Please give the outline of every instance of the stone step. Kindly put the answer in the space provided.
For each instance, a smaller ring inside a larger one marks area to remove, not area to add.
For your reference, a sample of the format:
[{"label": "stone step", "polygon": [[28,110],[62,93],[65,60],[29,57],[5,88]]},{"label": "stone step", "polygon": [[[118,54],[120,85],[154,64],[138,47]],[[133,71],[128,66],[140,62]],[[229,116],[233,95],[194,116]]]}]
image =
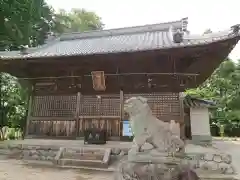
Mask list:
[{"label": "stone step", "polygon": [[85,153],[65,153],[67,152],[63,153],[63,157],[67,159],[87,159],[85,160],[90,159],[95,160],[99,160],[103,159],[104,155],[104,153],[99,154]]},{"label": "stone step", "polygon": [[63,166],[73,166],[77,167],[80,166],[87,167],[102,168],[107,168],[108,166],[108,164],[106,163],[104,163],[100,160],[83,160],[79,159],[81,160],[71,159],[60,159],[59,162],[60,165]]},{"label": "stone step", "polygon": [[9,150],[11,149],[0,149],[0,158],[3,159],[9,158],[12,159],[19,159],[21,157],[22,151],[17,149]]},{"label": "stone step", "polygon": [[109,167],[107,168],[102,168],[94,167],[80,166],[69,166],[63,165],[65,166],[58,166],[59,168],[74,169],[80,169],[87,170],[100,171],[107,172],[111,172],[111,173],[116,171],[116,168]]},{"label": "stone step", "polygon": [[0,149],[0,155],[7,155],[11,154],[11,151],[8,149]]},{"label": "stone step", "polygon": [[83,167],[102,168],[108,168],[108,167],[110,160],[111,149],[109,148],[103,149],[95,148],[91,148],[85,147],[80,149],[78,148],[61,148],[58,153],[55,159],[58,166],[65,167]]}]

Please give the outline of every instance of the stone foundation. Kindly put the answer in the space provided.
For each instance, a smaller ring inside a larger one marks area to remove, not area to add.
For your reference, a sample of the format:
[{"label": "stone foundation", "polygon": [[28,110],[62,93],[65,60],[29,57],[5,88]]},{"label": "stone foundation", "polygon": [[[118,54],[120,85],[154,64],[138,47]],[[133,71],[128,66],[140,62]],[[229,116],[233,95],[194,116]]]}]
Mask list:
[{"label": "stone foundation", "polygon": [[209,153],[211,152],[208,153],[200,154],[186,154],[184,161],[183,159],[183,164],[188,164],[190,168],[194,169],[197,171],[195,172],[204,173],[214,174],[225,175],[235,175],[236,173],[235,169],[232,165],[232,159],[230,155],[222,154]]},{"label": "stone foundation", "polygon": [[190,166],[181,164],[177,165],[173,163],[166,164],[162,163],[158,164],[148,163],[136,163],[125,161],[119,166],[119,168],[115,173],[114,180],[150,180],[148,179],[155,180],[163,179],[166,180],[200,180],[198,179],[205,180],[233,180],[235,179],[233,175],[227,174],[211,173],[200,171],[195,170],[197,169],[192,169]]},{"label": "stone foundation", "polygon": [[[74,168],[78,168],[89,167],[87,169],[96,169],[101,170],[116,171],[119,166],[120,161],[126,158],[129,148],[105,148],[101,146],[98,147],[94,146],[91,148],[87,146],[83,146],[78,148],[68,148],[46,145],[36,146],[38,145],[14,144],[0,144],[0,158],[10,158],[17,159],[25,161],[29,164],[33,162],[39,164],[46,164],[57,167],[66,167],[70,168],[74,166]],[[234,169],[231,165],[232,160],[231,156],[222,154],[213,148],[200,146],[188,145],[187,151],[185,155],[184,164],[188,164],[196,171],[200,178],[205,180],[224,179],[233,179]],[[81,153],[80,149],[84,149],[85,154],[89,156],[81,158]],[[84,158],[87,160],[91,160],[89,164],[80,162]],[[104,159],[105,152],[106,149],[109,154],[105,157],[110,157]],[[94,166],[93,163],[97,165],[96,160],[100,166]],[[111,166],[114,164],[118,164],[118,166]],[[65,155],[63,151],[68,149],[65,153]],[[78,161],[72,161],[76,159]],[[141,168],[149,167],[145,166]],[[106,162],[105,164],[102,162]]]},{"label": "stone foundation", "polygon": [[56,155],[59,150],[60,149],[56,147],[42,146],[23,145],[21,144],[14,145],[8,145],[0,146],[0,156],[2,156],[6,158],[20,159],[25,160],[31,160],[50,161],[54,161]]},{"label": "stone foundation", "polygon": [[0,144],[0,159],[14,159],[26,161],[30,163],[36,164],[37,162],[40,164],[44,163],[59,167],[81,167],[104,168],[108,168],[109,164],[119,160],[119,158],[127,154],[128,149],[113,148],[98,148],[96,147],[92,148],[88,147],[70,148],[59,147],[46,145],[37,145],[15,144],[11,144],[7,145],[3,144]]}]

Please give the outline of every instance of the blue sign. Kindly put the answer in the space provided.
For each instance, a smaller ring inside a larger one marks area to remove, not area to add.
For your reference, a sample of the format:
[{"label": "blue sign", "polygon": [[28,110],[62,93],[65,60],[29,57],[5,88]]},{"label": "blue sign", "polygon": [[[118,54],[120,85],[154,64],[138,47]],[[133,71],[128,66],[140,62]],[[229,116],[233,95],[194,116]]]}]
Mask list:
[{"label": "blue sign", "polygon": [[130,122],[128,121],[123,121],[123,136],[133,136],[131,129]]}]

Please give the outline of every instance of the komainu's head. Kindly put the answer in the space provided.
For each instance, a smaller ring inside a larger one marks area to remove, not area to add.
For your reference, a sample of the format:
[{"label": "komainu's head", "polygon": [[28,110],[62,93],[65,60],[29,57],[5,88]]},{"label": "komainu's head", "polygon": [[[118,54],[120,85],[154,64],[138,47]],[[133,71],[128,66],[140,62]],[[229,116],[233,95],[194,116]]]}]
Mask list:
[{"label": "komainu's head", "polygon": [[127,113],[131,116],[137,115],[137,114],[141,113],[148,112],[150,109],[147,103],[147,99],[143,97],[139,96],[137,97],[133,97],[129,99],[126,100],[124,104],[124,111]]}]

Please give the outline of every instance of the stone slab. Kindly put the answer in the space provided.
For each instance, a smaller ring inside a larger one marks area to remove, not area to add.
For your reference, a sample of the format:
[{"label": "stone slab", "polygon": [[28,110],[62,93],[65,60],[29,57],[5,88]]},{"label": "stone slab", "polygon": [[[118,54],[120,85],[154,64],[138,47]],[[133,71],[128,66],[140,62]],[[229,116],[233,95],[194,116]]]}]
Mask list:
[{"label": "stone slab", "polygon": [[210,135],[192,135],[192,140],[191,141],[192,143],[197,145],[208,144],[212,142],[212,136]]},{"label": "stone slab", "polygon": [[104,149],[94,148],[90,148],[84,147],[86,148],[66,148],[62,151],[62,155],[58,157],[60,157],[57,161],[59,166],[79,166],[90,167],[103,168],[107,168],[109,164],[111,155],[111,149],[109,148]]}]

